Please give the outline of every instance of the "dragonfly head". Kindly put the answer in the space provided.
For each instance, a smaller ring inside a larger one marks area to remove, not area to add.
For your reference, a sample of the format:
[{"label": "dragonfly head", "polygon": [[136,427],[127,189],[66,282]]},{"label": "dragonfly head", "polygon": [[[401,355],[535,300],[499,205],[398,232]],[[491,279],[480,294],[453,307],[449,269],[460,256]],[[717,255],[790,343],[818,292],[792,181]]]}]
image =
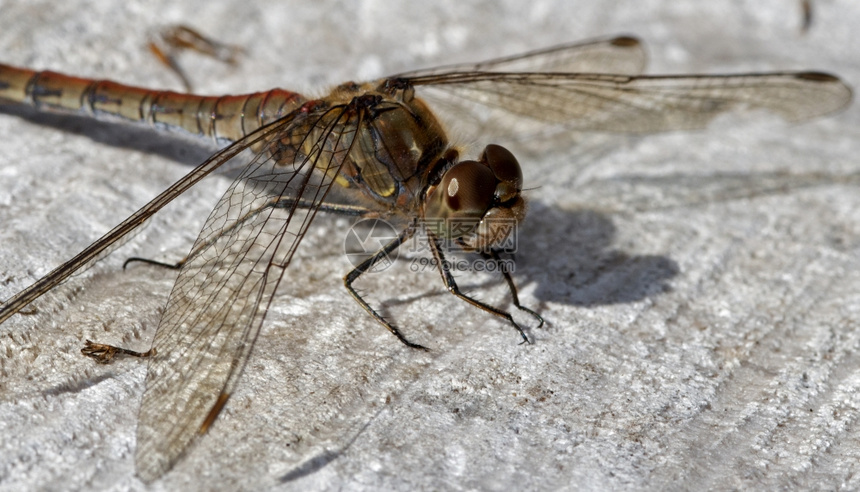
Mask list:
[{"label": "dragonfly head", "polygon": [[497,247],[506,241],[525,214],[525,203],[521,195],[522,183],[522,174],[519,163],[510,151],[498,145],[491,144],[486,147],[477,161],[466,160],[453,164],[445,170],[438,182],[427,189],[424,207],[424,219],[426,227],[438,237],[455,240],[466,250],[486,251]]}]

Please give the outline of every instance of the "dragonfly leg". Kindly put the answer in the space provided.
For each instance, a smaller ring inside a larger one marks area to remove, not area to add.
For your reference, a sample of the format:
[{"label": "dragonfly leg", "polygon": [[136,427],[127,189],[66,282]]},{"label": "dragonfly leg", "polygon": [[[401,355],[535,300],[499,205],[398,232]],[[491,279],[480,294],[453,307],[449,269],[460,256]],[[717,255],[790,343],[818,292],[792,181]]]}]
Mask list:
[{"label": "dragonfly leg", "polygon": [[[442,252],[442,247],[439,240],[435,235],[428,233],[428,238],[434,258],[438,267],[444,283],[449,292],[461,299],[476,307],[506,320],[512,324],[519,333],[523,340],[523,343],[531,343],[523,329],[513,318],[509,312],[500,309],[477,300],[464,294],[459,288],[450,270],[450,266]],[[516,295],[515,288],[511,289],[517,308],[524,309],[518,305],[518,299]],[[542,323],[542,319],[535,313],[527,309],[525,310],[536,316]],[[509,286],[512,286],[512,280],[509,280]],[[510,278],[506,273],[506,279]],[[495,260],[498,261],[497,255]]]},{"label": "dragonfly leg", "polygon": [[513,304],[519,309],[533,316],[539,323],[538,328],[542,327],[544,323],[544,319],[539,314],[532,310],[521,305],[519,300],[516,286],[507,268],[503,267],[502,263],[497,251],[491,250],[488,252],[480,252],[480,255],[485,259],[494,262],[497,266],[496,270],[501,272],[509,288],[512,298]]},{"label": "dragonfly leg", "polygon": [[145,352],[139,352],[110,345],[105,344],[95,343],[89,340],[85,340],[85,347],[81,349],[81,353],[96,360],[98,363],[105,364],[109,363],[117,354],[123,354],[136,357],[144,358],[156,355],[156,350],[153,348]]},{"label": "dragonfly leg", "polygon": [[238,58],[244,51],[241,47],[218,42],[203,35],[190,27],[184,25],[168,26],[154,36],[148,46],[150,50],[158,59],[162,63],[178,76],[187,92],[192,92],[192,85],[187,75],[177,60],[177,55],[184,50],[192,50],[232,66],[237,64]]},{"label": "dragonfly leg", "polygon": [[[298,199],[277,197],[267,203],[245,215],[224,231],[225,235],[239,228],[265,210],[272,208],[288,209],[292,208],[309,209],[318,204],[318,211],[350,216],[364,216],[373,212],[365,207],[329,203],[315,204],[303,198]],[[211,245],[217,238],[210,241],[197,246],[191,253],[177,263],[167,263],[140,257],[129,257],[123,264],[124,270],[130,262],[138,262],[179,271],[190,258]]]},{"label": "dragonfly leg", "polygon": [[377,263],[385,259],[404,242],[414,235],[416,225],[412,224],[403,231],[393,240],[387,244],[373,255],[365,260],[348,273],[344,278],[344,285],[352,297],[376,320],[384,326],[391,332],[404,344],[409,347],[424,350],[428,350],[426,347],[409,341],[392,323],[385,319],[372,307],[368,304],[354,288],[352,284],[365,272],[370,269]]}]

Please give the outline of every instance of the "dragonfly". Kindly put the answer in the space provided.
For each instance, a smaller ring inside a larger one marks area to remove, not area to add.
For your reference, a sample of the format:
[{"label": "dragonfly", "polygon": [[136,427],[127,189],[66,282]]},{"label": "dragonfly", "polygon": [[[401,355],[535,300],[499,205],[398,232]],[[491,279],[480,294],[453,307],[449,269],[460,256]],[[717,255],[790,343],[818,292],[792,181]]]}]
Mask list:
[{"label": "dragonfly", "polygon": [[[219,142],[221,149],[88,247],[1,305],[0,324],[71,276],[107,254],[159,210],[214,171],[237,169],[238,175],[214,207],[186,258],[177,265],[179,272],[149,352],[149,363],[138,423],[135,460],[138,477],[149,483],[170,471],[195,439],[210,428],[239,382],[269,308],[303,237],[319,212],[383,219],[398,225],[398,235],[344,276],[345,288],[362,308],[407,346],[422,349],[360,296],[352,283],[420,231],[435,260],[444,285],[453,295],[512,324],[524,342],[529,337],[508,311],[461,293],[445,261],[446,243],[496,263],[507,233],[498,224],[522,222],[526,214],[522,168],[513,153],[495,142],[472,154],[452,142],[448,130],[469,131],[485,139],[528,135],[544,130],[648,133],[703,128],[719,114],[748,110],[766,110],[794,123],[846,108],[852,97],[851,89],[833,74],[809,71],[707,75],[643,75],[646,57],[642,43],[632,36],[616,36],[569,44],[473,64],[459,64],[398,74],[369,82],[340,84],[324,97],[314,99],[283,89],[240,95],[208,96],[145,89],[113,82],[0,65],[0,100],[36,108],[149,125],[160,130],[180,130]],[[84,351],[105,361],[124,349],[92,343]],[[539,314],[520,304],[511,275],[503,273],[515,307],[543,322]]]}]

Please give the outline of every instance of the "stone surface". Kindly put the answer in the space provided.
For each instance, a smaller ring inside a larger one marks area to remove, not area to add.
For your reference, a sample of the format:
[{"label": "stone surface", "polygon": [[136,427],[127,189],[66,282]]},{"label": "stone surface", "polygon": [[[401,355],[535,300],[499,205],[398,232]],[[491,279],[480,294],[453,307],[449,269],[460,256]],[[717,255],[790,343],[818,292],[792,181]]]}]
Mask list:
[{"label": "stone surface", "polygon": [[[706,131],[642,136],[577,136],[574,142],[551,141],[519,152],[531,201],[530,215],[521,228],[516,278],[523,303],[541,312],[548,324],[530,332],[535,344],[523,347],[511,327],[447,295],[435,271],[411,272],[407,261],[361,281],[360,288],[416,341],[433,348],[427,355],[406,349],[363,312],[342,289],[341,276],[350,268],[340,251],[347,220],[321,219],[288,273],[242,381],[216,425],[153,490],[209,489],[606,489],[859,488],[857,413],[860,402],[860,332],[860,194],[857,190],[860,113],[853,107],[840,114],[793,127],[758,113],[721,118]],[[248,51],[235,69],[190,56],[184,59],[200,93],[237,93],[276,87],[321,93],[326,86],[439,64],[473,61],[601,35],[627,33],[641,36],[651,52],[648,73],[715,73],[814,68],[840,74],[851,85],[860,81],[859,3],[846,0],[815,2],[812,28],[802,33],[800,1],[770,0],[755,2],[615,1],[453,2],[389,6],[382,2],[315,2],[302,6],[256,0],[221,2],[116,1],[0,2],[0,61],[161,88],[180,88],[144,49],[148,33],[166,24],[185,23]],[[64,285],[25,315],[13,317],[0,330],[0,489],[145,490],[134,475],[135,423],[147,368],[129,358],[101,367],[78,354],[84,338],[147,349],[175,274],[140,266],[121,271],[125,256],[181,259],[228,180],[216,176],[167,211],[107,260]],[[0,116],[0,294],[5,299],[71,256],[204,159],[209,151],[136,129],[20,111]],[[496,278],[461,273],[463,287],[490,302],[507,303],[506,289]]]}]

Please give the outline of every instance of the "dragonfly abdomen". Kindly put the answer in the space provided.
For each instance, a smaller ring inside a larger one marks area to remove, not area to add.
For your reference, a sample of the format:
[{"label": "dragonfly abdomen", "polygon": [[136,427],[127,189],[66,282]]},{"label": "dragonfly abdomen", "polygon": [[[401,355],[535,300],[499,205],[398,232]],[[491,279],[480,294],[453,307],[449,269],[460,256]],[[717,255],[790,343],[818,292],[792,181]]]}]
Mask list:
[{"label": "dragonfly abdomen", "polygon": [[179,128],[196,135],[211,137],[216,140],[235,141],[255,130],[290,113],[307,100],[300,94],[280,89],[243,95],[209,96],[150,90],[109,81],[74,77],[51,71],[36,71],[0,64],[0,99],[28,105],[40,110],[85,114],[91,116],[109,115],[130,121],[145,123],[154,127]]}]

